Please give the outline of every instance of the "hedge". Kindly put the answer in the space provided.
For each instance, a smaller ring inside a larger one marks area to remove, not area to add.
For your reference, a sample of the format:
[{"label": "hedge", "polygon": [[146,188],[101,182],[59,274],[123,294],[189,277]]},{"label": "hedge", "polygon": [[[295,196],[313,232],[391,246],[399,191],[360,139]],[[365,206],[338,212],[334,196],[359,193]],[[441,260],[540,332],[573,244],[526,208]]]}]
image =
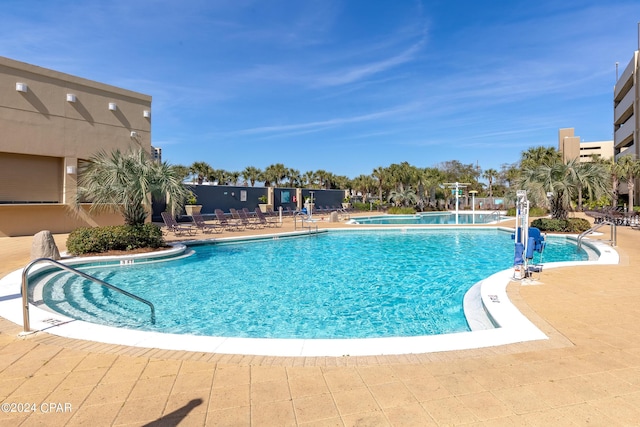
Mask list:
[{"label": "hedge", "polygon": [[68,252],[74,255],[93,253],[101,253],[113,250],[131,250],[141,248],[158,248],[164,246],[165,244],[160,227],[154,224],[149,223],[147,224],[134,226],[130,225],[95,227],[96,228],[79,228],[70,233],[66,244]]},{"label": "hedge", "polygon": [[547,232],[556,232],[579,233],[590,229],[591,225],[588,220],[581,218],[569,218],[565,220],[544,218],[538,218],[531,222],[531,226]]}]

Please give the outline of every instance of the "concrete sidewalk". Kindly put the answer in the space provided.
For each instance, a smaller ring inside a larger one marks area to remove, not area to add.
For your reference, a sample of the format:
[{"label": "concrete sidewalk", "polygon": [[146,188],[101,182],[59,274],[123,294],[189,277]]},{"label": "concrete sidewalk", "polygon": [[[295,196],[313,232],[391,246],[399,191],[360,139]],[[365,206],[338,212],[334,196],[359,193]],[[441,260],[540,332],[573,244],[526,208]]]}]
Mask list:
[{"label": "concrete sidewalk", "polygon": [[[102,425],[137,426],[156,421],[157,425],[275,426],[280,425],[324,426],[387,425],[437,426],[446,425],[500,426],[509,425],[557,426],[588,425],[622,426],[640,424],[640,334],[638,330],[640,286],[638,263],[640,256],[640,231],[619,227],[618,246],[622,262],[616,266],[594,266],[551,269],[542,273],[540,286],[524,286],[514,281],[509,287],[509,298],[551,339],[477,350],[396,356],[366,357],[277,358],[143,349],[73,340],[39,333],[25,339],[16,337],[22,327],[0,318],[0,400],[3,404],[0,425]],[[28,263],[32,237],[0,239],[0,277]],[[64,249],[65,235],[55,237],[60,248]],[[294,227],[286,224],[279,232]]]}]

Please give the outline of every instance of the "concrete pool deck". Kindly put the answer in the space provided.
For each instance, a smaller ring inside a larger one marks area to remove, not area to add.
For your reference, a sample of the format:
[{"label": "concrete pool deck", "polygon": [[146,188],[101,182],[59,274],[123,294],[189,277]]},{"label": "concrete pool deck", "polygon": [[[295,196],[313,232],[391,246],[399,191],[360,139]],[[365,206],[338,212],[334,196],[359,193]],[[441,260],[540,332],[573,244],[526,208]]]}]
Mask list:
[{"label": "concrete pool deck", "polygon": [[[546,270],[535,287],[512,282],[507,290],[511,301],[550,339],[472,350],[392,356],[290,358],[146,349],[61,338],[44,333],[18,339],[21,326],[0,318],[0,403],[36,404],[36,413],[0,412],[0,425],[140,425],[156,421],[161,425],[346,425],[605,425],[636,425],[640,419],[640,342],[638,329],[640,282],[637,278],[640,255],[640,231],[618,227],[619,265],[570,267]],[[28,263],[32,237],[0,239],[0,277]],[[56,236],[59,247],[64,248],[65,235]],[[293,228],[288,223],[279,232]]]}]

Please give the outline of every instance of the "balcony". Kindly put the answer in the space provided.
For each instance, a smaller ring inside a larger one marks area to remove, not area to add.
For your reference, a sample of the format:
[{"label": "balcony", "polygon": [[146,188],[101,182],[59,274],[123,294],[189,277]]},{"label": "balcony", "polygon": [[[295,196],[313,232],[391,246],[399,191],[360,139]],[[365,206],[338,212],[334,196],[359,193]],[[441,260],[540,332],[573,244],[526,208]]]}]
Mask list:
[{"label": "balcony", "polygon": [[633,139],[634,128],[635,118],[632,114],[629,119],[619,129],[615,131],[614,138],[614,147],[618,147],[625,142],[629,140]]},{"label": "balcony", "polygon": [[633,113],[633,104],[635,97],[635,91],[629,91],[619,103],[615,106],[614,111],[614,124],[624,123]]},{"label": "balcony", "polygon": [[617,100],[626,95],[626,91],[628,91],[633,85],[635,71],[636,59],[636,54],[634,53],[633,57],[619,78],[614,88],[614,100]]}]

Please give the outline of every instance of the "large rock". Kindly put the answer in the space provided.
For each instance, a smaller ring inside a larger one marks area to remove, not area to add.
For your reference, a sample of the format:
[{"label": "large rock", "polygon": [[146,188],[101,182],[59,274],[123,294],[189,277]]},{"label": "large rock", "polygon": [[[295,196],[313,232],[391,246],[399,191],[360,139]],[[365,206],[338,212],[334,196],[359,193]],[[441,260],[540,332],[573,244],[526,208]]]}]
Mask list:
[{"label": "large rock", "polygon": [[31,254],[31,260],[42,258],[50,258],[56,260],[60,260],[60,254],[53,237],[50,231],[45,230],[39,232],[35,234],[34,239],[32,243]]}]

